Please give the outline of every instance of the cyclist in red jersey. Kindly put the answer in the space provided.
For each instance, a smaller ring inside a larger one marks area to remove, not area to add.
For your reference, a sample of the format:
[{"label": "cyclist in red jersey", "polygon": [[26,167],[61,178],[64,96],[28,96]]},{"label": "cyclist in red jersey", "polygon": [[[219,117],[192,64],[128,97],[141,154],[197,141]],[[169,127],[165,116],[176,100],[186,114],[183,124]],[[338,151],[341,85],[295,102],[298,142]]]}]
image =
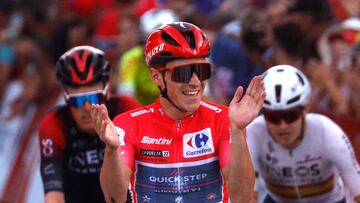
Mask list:
[{"label": "cyclist in red jersey", "polygon": [[45,193],[45,202],[88,203],[98,203],[105,202],[100,185],[99,180],[100,169],[102,164],[105,145],[96,134],[90,115],[90,108],[91,104],[105,104],[109,110],[109,117],[113,118],[118,114],[140,106],[137,101],[129,97],[109,97],[108,84],[111,72],[110,65],[101,50],[88,46],[79,46],[68,51],[60,57],[57,63],[57,70],[56,75],[59,82],[64,88],[64,94],[66,105],[57,106],[45,115],[41,122],[39,130],[39,135],[41,151],[41,172]]},{"label": "cyclist in red jersey", "polygon": [[134,202],[229,202],[246,202],[250,200],[255,178],[255,174],[250,159],[247,145],[245,128],[257,115],[262,105],[265,95],[263,91],[263,83],[260,76],[254,77],[244,95],[241,86],[237,90],[229,108],[201,100],[206,81],[211,75],[211,65],[206,59],[210,52],[210,47],[208,39],[200,29],[192,24],[184,22],[175,22],[159,28],[150,35],[147,41],[145,49],[146,61],[150,69],[150,74],[152,79],[160,89],[161,97],[152,104],[118,115],[112,122],[107,115],[107,110],[104,105],[92,104],[91,115],[97,132],[106,145],[103,165],[101,170],[100,179],[105,198],[109,202],[122,202],[126,200],[126,192],[130,185],[131,193]]}]

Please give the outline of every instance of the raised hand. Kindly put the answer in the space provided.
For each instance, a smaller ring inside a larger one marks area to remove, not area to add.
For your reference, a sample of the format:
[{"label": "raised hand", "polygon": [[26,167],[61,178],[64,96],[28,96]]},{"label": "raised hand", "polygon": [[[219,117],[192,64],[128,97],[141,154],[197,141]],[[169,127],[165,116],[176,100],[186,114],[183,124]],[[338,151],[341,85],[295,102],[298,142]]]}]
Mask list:
[{"label": "raised hand", "polygon": [[110,118],[109,118],[107,109],[105,105],[104,104],[98,105],[99,104],[95,104],[91,106],[91,117],[93,121],[94,125],[94,128],[97,133],[102,141],[106,144],[106,146],[112,149],[117,149],[120,145],[120,143],[116,129],[113,123]]},{"label": "raised hand", "polygon": [[242,96],[243,90],[241,86],[237,88],[233,98],[229,106],[229,115],[230,123],[231,127],[235,127],[241,129],[245,128],[258,114],[263,104],[266,95],[264,91],[264,84],[262,80],[261,76],[255,76],[251,81],[244,96]]}]

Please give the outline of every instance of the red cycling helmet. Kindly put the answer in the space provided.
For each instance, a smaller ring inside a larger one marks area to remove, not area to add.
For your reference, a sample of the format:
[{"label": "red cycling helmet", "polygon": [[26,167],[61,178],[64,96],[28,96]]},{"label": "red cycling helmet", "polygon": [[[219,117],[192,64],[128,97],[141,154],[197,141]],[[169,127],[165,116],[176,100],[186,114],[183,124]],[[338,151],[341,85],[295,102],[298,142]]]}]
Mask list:
[{"label": "red cycling helmet", "polygon": [[207,57],[210,52],[210,44],[208,39],[201,29],[194,25],[190,23],[184,22],[175,22],[163,26],[159,28],[150,35],[147,41],[145,48],[145,58],[146,62],[149,67],[163,67],[166,62],[176,59],[185,58],[196,58]]},{"label": "red cycling helmet", "polygon": [[79,46],[73,48],[69,50],[60,57],[56,64],[57,68],[56,73],[57,80],[63,85],[73,87],[90,86],[96,83],[101,82],[105,83],[109,80],[111,72],[110,64],[105,57],[104,52],[96,48],[89,46]]}]

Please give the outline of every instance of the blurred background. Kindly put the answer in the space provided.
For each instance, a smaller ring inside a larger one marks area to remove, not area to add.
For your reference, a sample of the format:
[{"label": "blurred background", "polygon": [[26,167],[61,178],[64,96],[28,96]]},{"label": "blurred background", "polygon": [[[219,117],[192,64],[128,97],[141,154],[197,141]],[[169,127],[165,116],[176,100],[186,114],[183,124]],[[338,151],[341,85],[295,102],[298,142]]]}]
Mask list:
[{"label": "blurred background", "polygon": [[[246,87],[252,77],[277,64],[289,64],[303,70],[311,80],[313,92],[311,100],[311,111],[323,113],[335,120],[347,133],[354,147],[359,162],[360,159],[360,0],[354,0],[45,0],[0,0],[0,195],[0,203],[43,203],[43,190],[39,170],[40,155],[37,130],[39,122],[46,111],[58,104],[63,103],[62,91],[55,78],[55,64],[59,56],[67,50],[77,45],[91,45],[103,50],[112,64],[113,73],[111,89],[112,93],[132,96],[145,105],[154,100],[146,95],[147,91],[142,92],[141,87],[148,86],[140,81],[131,81],[141,77],[130,73],[143,60],[142,50],[145,27],[154,20],[142,21],[141,17],[148,11],[156,9],[170,9],[182,21],[192,22],[204,30],[210,39],[212,47],[210,59],[213,64],[213,75],[207,86],[204,99],[227,105],[238,85]],[[133,56],[136,49],[141,51],[139,57]]]}]

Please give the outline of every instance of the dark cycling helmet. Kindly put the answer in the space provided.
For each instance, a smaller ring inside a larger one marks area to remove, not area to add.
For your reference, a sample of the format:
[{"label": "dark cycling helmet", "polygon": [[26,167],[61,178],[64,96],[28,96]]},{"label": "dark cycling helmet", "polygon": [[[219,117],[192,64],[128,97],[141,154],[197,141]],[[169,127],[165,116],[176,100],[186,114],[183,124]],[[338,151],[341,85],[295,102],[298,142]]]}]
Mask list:
[{"label": "dark cycling helmet", "polygon": [[145,48],[145,59],[148,66],[153,67],[159,67],[163,66],[167,62],[175,59],[188,58],[196,58],[207,57],[210,52],[210,46],[209,41],[206,35],[196,26],[190,23],[184,22],[175,22],[163,26],[159,28],[150,35],[147,41]]},{"label": "dark cycling helmet", "polygon": [[105,84],[109,80],[111,72],[110,64],[105,57],[104,52],[96,48],[89,46],[79,46],[73,48],[69,50],[60,57],[56,64],[57,68],[56,73],[57,80],[64,86],[77,87],[86,86],[90,86],[95,84],[99,82],[103,82]]}]

